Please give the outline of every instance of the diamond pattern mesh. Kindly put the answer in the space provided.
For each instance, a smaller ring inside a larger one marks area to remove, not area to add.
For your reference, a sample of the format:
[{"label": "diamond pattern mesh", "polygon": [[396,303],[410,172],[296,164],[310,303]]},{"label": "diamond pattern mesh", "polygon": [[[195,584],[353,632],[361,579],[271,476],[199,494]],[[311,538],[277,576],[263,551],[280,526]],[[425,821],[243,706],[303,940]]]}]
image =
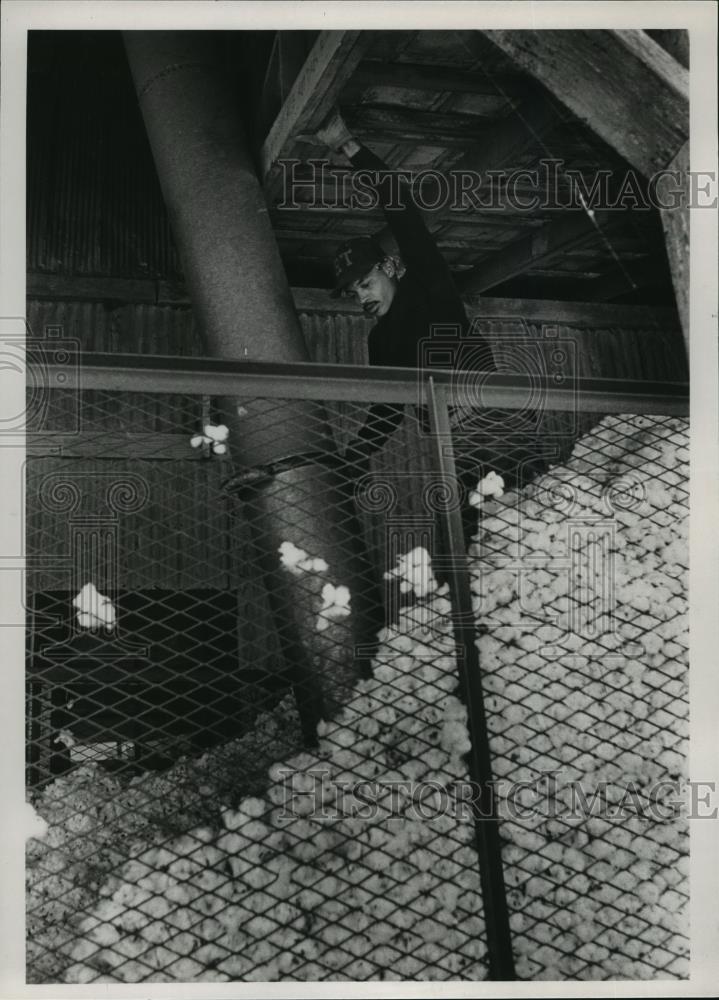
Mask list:
[{"label": "diamond pattern mesh", "polygon": [[687,975],[688,828],[677,800],[686,775],[688,723],[687,660],[687,427],[683,419],[610,415],[577,443],[571,459],[534,483],[521,496],[506,494],[485,519],[470,551],[475,607],[484,632],[479,641],[486,686],[494,772],[499,779],[509,897],[517,970],[522,978],[608,979]]},{"label": "diamond pattern mesh", "polygon": [[[463,510],[509,907],[518,978],[589,979],[686,976],[687,831],[678,809],[662,799],[663,817],[645,816],[659,780],[683,777],[686,757],[686,422],[668,417],[605,416],[547,471],[527,437],[503,442],[463,425],[457,435],[459,498],[442,481],[422,413],[407,407],[402,426],[368,462],[344,451],[366,418],[366,404],[325,403],[337,452],[248,474],[232,453],[189,443],[217,413],[210,398],[93,391],[74,402],[51,392],[27,478],[28,626],[27,709],[27,795],[47,832],[28,841],[28,981],[38,983],[486,979],[489,957],[467,758],[471,745],[459,676],[443,511],[456,502]],[[469,506],[466,487],[493,468],[504,473],[506,493]],[[608,799],[629,795],[635,815],[599,809],[604,782]],[[266,431],[287,417],[281,400],[265,399]],[[512,470],[529,461],[529,474],[512,478]]]}]

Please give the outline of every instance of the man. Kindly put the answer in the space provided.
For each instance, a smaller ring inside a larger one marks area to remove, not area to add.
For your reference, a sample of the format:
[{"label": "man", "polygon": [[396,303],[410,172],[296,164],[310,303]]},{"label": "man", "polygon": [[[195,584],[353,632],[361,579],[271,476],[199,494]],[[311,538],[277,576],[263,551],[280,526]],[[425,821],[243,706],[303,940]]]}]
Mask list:
[{"label": "man", "polygon": [[[425,368],[421,343],[427,344],[437,328],[469,347],[470,368],[484,373],[496,370],[490,346],[483,337],[470,332],[464,305],[455,286],[447,264],[426,227],[406,185],[393,187],[388,167],[378,157],[353,138],[339,112],[335,111],[317,133],[320,140],[346,156],[355,168],[371,172],[379,202],[399,248],[401,267],[383,251],[376,239],[365,237],[351,240],[341,248],[334,259],[335,281],[334,297],[345,293],[354,296],[366,314],[377,320],[367,339],[370,365]],[[479,476],[493,469],[509,480],[508,487],[525,478],[520,467],[528,465],[526,449],[521,457],[503,447],[500,422],[507,414],[477,409],[472,445],[468,450],[463,441],[456,450],[458,475],[464,495],[462,506],[465,539],[467,543],[476,528],[476,512],[467,502],[467,493],[475,486]],[[382,445],[402,420],[403,408],[377,403],[371,406],[365,423],[349,452],[360,468],[364,460]],[[467,429],[459,420],[459,429]]]}]

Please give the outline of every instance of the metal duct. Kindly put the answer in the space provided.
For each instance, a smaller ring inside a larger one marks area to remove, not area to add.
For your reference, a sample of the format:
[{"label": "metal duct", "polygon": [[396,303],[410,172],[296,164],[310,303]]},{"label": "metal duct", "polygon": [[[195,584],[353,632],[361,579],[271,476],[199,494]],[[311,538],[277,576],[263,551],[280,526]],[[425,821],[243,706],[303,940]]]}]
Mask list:
[{"label": "metal duct", "polygon": [[[124,32],[128,58],[174,234],[180,251],[195,312],[211,356],[275,362],[305,361],[309,358],[267,211],[236,108],[221,73],[210,32],[151,32]],[[349,540],[347,513],[333,474],[312,459],[331,447],[320,407],[301,401],[241,401],[246,414],[239,418],[236,399],[225,407],[233,458],[245,467],[265,470],[243,494],[257,534],[280,637],[294,636],[286,645],[288,655],[305,678],[319,678],[327,714],[339,707],[360,670],[354,654],[355,642],[371,638],[356,626],[355,606],[371,603],[366,591],[371,574]],[[327,561],[333,582],[346,584],[351,591],[353,614],[342,626],[334,658],[327,658],[326,639],[315,630],[316,607],[310,607],[304,587],[279,566],[277,548],[281,541],[288,541]],[[288,516],[297,506],[296,488],[301,480],[303,496],[313,500],[299,505],[298,516]],[[365,576],[360,586],[358,572]]]},{"label": "metal duct", "polygon": [[[180,253],[195,312],[211,356],[272,362],[309,360],[262,192],[247,146],[237,111],[219,67],[211,32],[124,32],[127,54],[173,231]],[[312,404],[292,403],[288,420],[277,421],[274,433],[267,434],[265,409],[261,404],[244,405],[248,413],[238,422],[234,406],[228,408],[233,454],[246,466],[265,464],[323,447],[322,424]]]}]

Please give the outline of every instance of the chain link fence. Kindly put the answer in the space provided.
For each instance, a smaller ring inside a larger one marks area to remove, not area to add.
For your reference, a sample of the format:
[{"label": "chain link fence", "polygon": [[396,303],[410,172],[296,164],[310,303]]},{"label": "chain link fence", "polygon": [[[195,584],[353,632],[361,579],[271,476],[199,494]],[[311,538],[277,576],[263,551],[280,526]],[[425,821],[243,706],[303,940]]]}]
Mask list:
[{"label": "chain link fence", "polygon": [[[438,373],[430,380],[337,369],[158,368],[85,358],[80,388],[45,389],[41,406],[29,407],[27,502],[27,786],[39,825],[27,851],[29,983],[244,981],[678,978],[687,975],[687,828],[671,791],[683,778],[686,761],[686,602],[687,426],[682,391],[649,385],[609,398],[605,386],[585,386],[581,425],[570,426],[574,395],[548,388],[546,409],[510,433],[497,412],[457,405],[456,384]],[[241,459],[243,419],[259,412],[269,442],[309,420],[320,443],[298,458],[251,466]],[[527,394],[500,377],[492,402],[516,416]],[[216,384],[220,375],[238,414],[226,439]],[[370,457],[355,448],[369,410],[377,431]],[[402,465],[393,451],[400,433],[413,449]],[[51,364],[37,382],[53,386]]]}]

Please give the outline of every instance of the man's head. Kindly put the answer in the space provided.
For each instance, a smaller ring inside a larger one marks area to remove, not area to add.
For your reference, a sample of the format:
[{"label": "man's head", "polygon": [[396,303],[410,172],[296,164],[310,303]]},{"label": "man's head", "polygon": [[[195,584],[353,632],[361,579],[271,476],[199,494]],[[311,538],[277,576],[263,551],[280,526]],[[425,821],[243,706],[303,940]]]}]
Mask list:
[{"label": "man's head", "polygon": [[385,315],[391,306],[397,289],[397,279],[393,262],[386,254],[378,242],[370,237],[362,237],[346,243],[335,256],[334,265],[336,284],[332,295],[336,297],[342,294],[352,295],[358,301],[366,313],[377,318]]}]

